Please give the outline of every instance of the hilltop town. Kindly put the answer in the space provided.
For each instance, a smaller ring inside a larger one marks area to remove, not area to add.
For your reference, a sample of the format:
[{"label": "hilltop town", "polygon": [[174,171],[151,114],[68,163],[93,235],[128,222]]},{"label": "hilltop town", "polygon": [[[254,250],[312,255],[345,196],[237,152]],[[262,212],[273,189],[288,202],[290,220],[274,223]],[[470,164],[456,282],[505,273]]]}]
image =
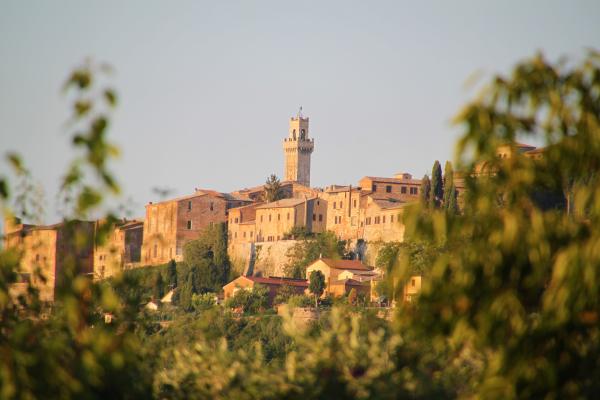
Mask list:
[{"label": "hilltop town", "polygon": [[[311,156],[316,143],[309,133],[309,118],[300,113],[290,118],[288,134],[282,142],[285,159],[283,181],[273,176],[264,184],[227,193],[197,187],[189,195],[146,204],[144,218],[116,221],[105,243],[97,245],[93,239],[101,221],[78,221],[78,226],[90,239],[85,249],[76,252],[79,272],[101,281],[127,270],[183,261],[183,249],[186,244],[196,239],[209,227],[224,223],[227,234],[227,252],[236,274],[245,278],[235,282],[235,288],[256,282],[277,287],[290,282],[284,268],[288,261],[290,249],[296,244],[299,235],[311,235],[330,232],[345,245],[356,267],[341,267],[338,261],[325,261],[324,265],[336,271],[333,275],[327,272],[327,294],[346,295],[353,287],[372,300],[376,299],[372,284],[382,279],[383,271],[372,267],[381,244],[404,241],[403,209],[408,205],[420,200],[423,182],[404,171],[389,177],[364,176],[355,186],[333,184],[324,188],[311,187]],[[19,247],[24,253],[20,274],[23,290],[29,281],[39,288],[42,301],[53,301],[65,257],[73,252],[74,244],[61,223],[50,225],[34,225],[8,220],[5,224],[5,247]],[[515,150],[533,159],[540,158],[543,150],[524,144],[498,147],[496,156],[509,159]],[[465,189],[464,180],[457,172],[453,180],[457,201],[461,202]],[[420,275],[412,278],[413,292],[420,287]],[[36,280],[33,273],[38,267],[46,280]],[[474,171],[478,174],[486,173],[484,164]],[[224,286],[225,297],[229,293]]]}]

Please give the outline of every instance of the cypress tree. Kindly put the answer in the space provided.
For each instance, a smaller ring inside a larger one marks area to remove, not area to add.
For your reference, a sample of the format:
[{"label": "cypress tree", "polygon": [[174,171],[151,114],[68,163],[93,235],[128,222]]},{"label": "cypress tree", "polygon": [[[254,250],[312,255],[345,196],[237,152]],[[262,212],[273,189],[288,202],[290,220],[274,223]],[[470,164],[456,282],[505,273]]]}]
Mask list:
[{"label": "cypress tree", "polygon": [[441,165],[437,159],[434,164],[432,169],[431,188],[431,196],[430,200],[431,208],[439,208],[440,205],[443,199],[443,186]]},{"label": "cypress tree", "polygon": [[445,209],[450,210],[451,197],[455,195],[456,190],[454,186],[453,177],[453,168],[451,162],[447,161],[445,164],[443,182],[443,203]]},{"label": "cypress tree", "polygon": [[421,202],[424,207],[429,207],[431,194],[431,182],[428,175],[426,173],[422,179],[420,191],[420,198]]},{"label": "cypress tree", "polygon": [[452,183],[449,193],[448,201],[446,209],[447,209],[449,213],[456,214],[458,213],[457,192],[454,183]]},{"label": "cypress tree", "polygon": [[159,270],[157,271],[154,284],[154,298],[156,301],[160,301],[164,295],[164,284],[163,280],[162,275]]},{"label": "cypress tree", "polygon": [[167,273],[169,288],[173,289],[177,287],[177,266],[175,260],[171,259],[169,263]]}]

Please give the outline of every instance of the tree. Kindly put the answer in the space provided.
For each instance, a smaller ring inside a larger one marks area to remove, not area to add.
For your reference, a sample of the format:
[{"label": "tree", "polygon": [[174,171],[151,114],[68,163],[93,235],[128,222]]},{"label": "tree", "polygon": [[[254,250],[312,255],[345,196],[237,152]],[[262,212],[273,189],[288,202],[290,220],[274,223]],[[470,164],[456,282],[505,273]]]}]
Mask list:
[{"label": "tree", "polygon": [[263,196],[264,201],[268,202],[272,202],[284,198],[285,193],[283,192],[279,178],[275,174],[271,174],[269,178],[265,182]]},{"label": "tree", "polygon": [[[497,76],[455,119],[465,129],[458,146],[462,170],[467,171],[465,203],[459,216],[436,213],[416,213],[406,218],[406,233],[454,246],[452,253],[435,256],[433,271],[419,296],[417,313],[406,313],[402,326],[410,326],[413,334],[431,343],[453,342],[448,350],[466,349],[479,360],[480,367],[469,372],[467,393],[460,397],[492,398],[587,398],[600,391],[600,301],[600,252],[595,250],[600,240],[600,54],[592,52],[579,65],[566,62],[550,63],[540,55],[520,63],[506,76]],[[564,209],[546,209],[539,206],[535,194],[540,189],[561,193],[565,182],[584,182],[572,188],[571,214]],[[520,135],[545,145],[539,157],[513,151],[510,158],[499,159],[495,153],[500,145],[515,147]],[[475,175],[477,166],[488,165],[487,175]]]},{"label": "tree", "polygon": [[177,298],[179,307],[185,311],[193,311],[193,295],[200,293],[198,285],[199,277],[199,267],[193,266],[188,272],[184,282],[178,290],[178,296]]},{"label": "tree", "polygon": [[[452,164],[450,161],[446,161],[444,170],[443,183],[443,201],[444,209],[448,210],[448,206],[451,200],[450,200],[453,195],[455,195],[454,180],[454,176]],[[454,189],[454,194],[450,192]]]},{"label": "tree", "polygon": [[431,192],[430,203],[432,209],[439,208],[442,203],[443,199],[443,188],[442,173],[441,166],[438,160],[436,160],[432,168],[431,188]]},{"label": "tree", "polygon": [[284,268],[285,276],[295,278],[306,279],[306,267],[311,263],[321,257],[326,258],[340,259],[344,255],[345,247],[345,243],[339,241],[335,234],[330,231],[315,234],[313,237],[306,237],[293,245],[287,252],[288,261]]},{"label": "tree", "polygon": [[167,272],[168,284],[170,289],[173,289],[177,287],[177,265],[174,259],[173,259],[169,261],[168,266]]},{"label": "tree", "polygon": [[201,292],[211,291],[216,292],[221,290],[222,286],[228,282],[231,267],[227,251],[227,234],[225,224],[216,224],[206,228],[201,234],[199,238],[188,242],[184,245],[183,252],[184,263],[191,268],[195,267],[197,271],[196,281],[197,289]]},{"label": "tree", "polygon": [[428,207],[430,205],[431,201],[431,182],[428,175],[424,175],[422,179],[420,191],[420,199],[421,203],[424,207]]},{"label": "tree", "polygon": [[315,297],[315,307],[318,307],[318,301],[319,297],[323,294],[325,287],[325,277],[322,272],[317,270],[312,272],[310,276],[309,285],[309,290]]},{"label": "tree", "polygon": [[229,308],[234,308],[241,307],[245,314],[255,314],[267,308],[269,304],[269,289],[263,285],[257,284],[250,290],[242,288],[235,293],[233,297],[229,298],[226,302],[225,306]]},{"label": "tree", "polygon": [[281,285],[274,299],[274,303],[276,304],[280,304],[287,303],[290,297],[296,295],[296,291],[291,285],[283,284],[285,285]]},{"label": "tree", "polygon": [[160,271],[157,271],[156,274],[154,284],[154,300],[160,302],[160,301],[164,295],[164,285],[162,275]]},{"label": "tree", "polygon": [[448,192],[448,196],[446,205],[446,209],[448,213],[452,214],[456,214],[459,210],[458,206],[457,191],[454,183],[453,182]]}]

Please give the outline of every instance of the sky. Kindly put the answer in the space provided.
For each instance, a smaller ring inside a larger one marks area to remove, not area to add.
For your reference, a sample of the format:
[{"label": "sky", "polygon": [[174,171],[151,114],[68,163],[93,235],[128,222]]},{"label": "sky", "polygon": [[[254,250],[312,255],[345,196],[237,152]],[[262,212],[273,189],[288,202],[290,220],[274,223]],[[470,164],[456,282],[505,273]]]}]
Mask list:
[{"label": "sky", "polygon": [[[430,171],[434,160],[452,160],[460,128],[451,125],[451,118],[476,94],[464,84],[475,73],[484,81],[495,73],[508,73],[513,64],[541,50],[552,61],[563,55],[578,59],[589,47],[600,49],[600,2],[596,1],[357,1],[115,1],[0,1],[0,153],[19,152],[35,179],[44,188],[47,224],[58,219],[56,195],[60,179],[74,153],[69,141],[71,133],[65,124],[69,116],[69,100],[60,90],[69,73],[87,58],[111,64],[115,71],[109,80],[119,95],[119,106],[112,117],[109,138],[121,148],[121,157],[111,166],[123,188],[123,198],[135,216],[144,216],[144,204],[160,199],[154,188],[169,189],[169,196],[191,194],[196,187],[227,191],[263,184],[269,174],[283,175],[282,139],[286,136],[289,119],[302,106],[315,142],[311,168],[311,185],[321,187],[333,184],[355,184],[362,176],[390,176],[401,171],[421,177]],[[7,163],[0,162],[0,175],[7,172]]]}]

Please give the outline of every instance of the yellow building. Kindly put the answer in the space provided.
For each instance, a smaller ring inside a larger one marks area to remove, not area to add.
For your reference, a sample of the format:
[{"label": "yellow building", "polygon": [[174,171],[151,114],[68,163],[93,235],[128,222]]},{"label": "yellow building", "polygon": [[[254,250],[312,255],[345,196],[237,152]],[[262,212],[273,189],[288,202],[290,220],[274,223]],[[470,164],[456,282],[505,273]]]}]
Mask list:
[{"label": "yellow building", "polygon": [[118,222],[107,237],[104,244],[95,246],[94,253],[94,279],[104,279],[116,275],[124,270],[140,264],[141,258],[141,251],[143,240],[143,221],[132,220],[132,221],[123,220]]},{"label": "yellow building", "polygon": [[10,288],[13,295],[23,294],[29,283],[39,290],[40,299],[45,302],[54,302],[57,287],[65,277],[65,268],[73,268],[76,274],[92,276],[93,272],[93,250],[95,223],[86,221],[77,221],[67,225],[62,223],[51,225],[34,225],[15,223],[14,219],[8,219],[5,224],[4,247],[14,249],[20,252],[21,260],[18,271],[18,283]]},{"label": "yellow building", "polygon": [[327,207],[326,201],[318,197],[310,199],[284,199],[273,202],[260,205],[256,207],[256,216],[255,237],[257,242],[270,241],[276,241],[284,239],[295,227],[304,228],[309,232],[321,232],[325,229],[326,223],[325,219]]},{"label": "yellow building", "polygon": [[360,260],[337,260],[326,258],[321,258],[316,260],[306,268],[306,278],[309,279],[312,272],[319,271],[324,275],[326,284],[324,295],[329,294],[339,296],[349,292],[352,288],[356,288],[358,293],[370,293],[370,282],[365,280],[361,282],[354,278],[356,276],[373,272],[374,268],[364,265]]}]

